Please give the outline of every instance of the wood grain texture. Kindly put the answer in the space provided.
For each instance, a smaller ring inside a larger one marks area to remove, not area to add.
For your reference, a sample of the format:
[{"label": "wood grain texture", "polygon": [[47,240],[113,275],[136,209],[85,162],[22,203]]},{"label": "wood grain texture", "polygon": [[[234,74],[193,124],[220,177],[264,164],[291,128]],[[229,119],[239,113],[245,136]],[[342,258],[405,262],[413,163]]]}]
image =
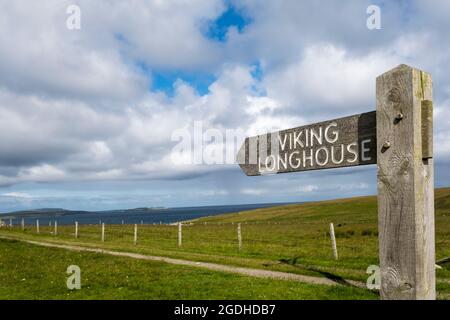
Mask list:
[{"label": "wood grain texture", "polygon": [[[272,133],[246,138],[237,155],[237,161],[244,173],[249,176],[254,176],[266,174],[284,173],[302,171],[343,167],[362,165],[375,164],[377,160],[376,145],[376,112],[371,112],[365,113],[284,130]],[[265,161],[271,155],[277,156],[273,170]],[[322,132],[322,139],[320,143],[311,137],[313,130],[316,134]],[[335,131],[339,132],[336,141],[333,139],[326,139],[326,135],[332,138]],[[302,138],[295,142],[295,136]],[[288,165],[283,167],[283,161]],[[348,148],[355,153],[350,152]]]},{"label": "wood grain texture", "polygon": [[433,157],[433,105],[432,101],[428,100],[423,100],[422,103],[422,120],[421,118],[422,124],[422,159],[429,159]]},{"label": "wood grain texture", "polygon": [[[422,100],[432,100],[431,75],[405,65],[400,66],[378,77],[376,83],[377,119],[378,202],[381,285],[381,299],[435,299],[434,214],[434,202],[433,159],[422,160]],[[398,114],[404,115],[400,121],[396,120]]]}]

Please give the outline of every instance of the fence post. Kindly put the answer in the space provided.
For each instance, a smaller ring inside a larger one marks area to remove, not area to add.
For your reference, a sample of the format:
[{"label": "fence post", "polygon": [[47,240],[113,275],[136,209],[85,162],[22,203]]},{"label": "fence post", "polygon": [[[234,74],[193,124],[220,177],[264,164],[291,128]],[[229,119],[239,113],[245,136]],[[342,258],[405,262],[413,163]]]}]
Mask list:
[{"label": "fence post", "polygon": [[181,247],[182,245],[182,224],[180,223],[178,223],[178,247]]},{"label": "fence post", "polygon": [[137,243],[137,224],[135,224],[134,227],[134,245],[138,244]]},{"label": "fence post", "polygon": [[238,223],[237,228],[238,244],[239,251],[243,250],[242,249],[242,242],[241,227],[241,223]]},{"label": "fence post", "polygon": [[54,235],[56,236],[58,233],[58,225],[56,220],[55,219],[54,226]]},{"label": "fence post", "polygon": [[21,223],[22,231],[26,230],[25,229],[25,225],[24,218],[21,219]]},{"label": "fence post", "polygon": [[12,219],[11,217],[9,220],[10,223],[9,224],[10,228],[14,227],[13,226]]},{"label": "fence post", "polygon": [[333,255],[336,260],[338,260],[338,255],[336,241],[334,229],[334,227],[333,223],[330,223],[330,233],[331,241],[332,245]]},{"label": "fence post", "polygon": [[435,286],[434,183],[432,96],[432,80],[430,74],[406,65],[401,65],[377,77],[376,82],[377,151],[378,219],[381,286],[380,293],[382,299],[435,299],[436,295]]},{"label": "fence post", "polygon": [[37,219],[36,222],[36,231],[38,235],[40,233],[39,226],[39,219]]},{"label": "fence post", "polygon": [[101,225],[101,241],[104,242],[105,240],[105,225],[103,222]]},{"label": "fence post", "polygon": [[75,238],[78,238],[78,223],[76,220],[75,225]]}]

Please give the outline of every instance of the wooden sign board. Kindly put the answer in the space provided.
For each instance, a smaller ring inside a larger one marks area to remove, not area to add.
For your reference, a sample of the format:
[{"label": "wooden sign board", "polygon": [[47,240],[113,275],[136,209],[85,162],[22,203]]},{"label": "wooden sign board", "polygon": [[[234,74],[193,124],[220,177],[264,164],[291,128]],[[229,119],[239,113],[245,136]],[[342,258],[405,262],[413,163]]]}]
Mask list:
[{"label": "wooden sign board", "polygon": [[246,138],[238,153],[237,159],[240,166],[246,175],[251,176],[332,168],[344,167],[361,165],[376,164],[376,111],[294,128],[272,133]]},{"label": "wooden sign board", "polygon": [[432,83],[430,74],[405,65],[401,65],[377,77],[376,82],[376,111],[299,127],[253,137],[246,138],[237,155],[237,162],[246,175],[252,176],[373,164],[377,164],[378,216],[379,250],[381,283],[380,294],[382,299],[435,299],[434,181],[432,107]]}]

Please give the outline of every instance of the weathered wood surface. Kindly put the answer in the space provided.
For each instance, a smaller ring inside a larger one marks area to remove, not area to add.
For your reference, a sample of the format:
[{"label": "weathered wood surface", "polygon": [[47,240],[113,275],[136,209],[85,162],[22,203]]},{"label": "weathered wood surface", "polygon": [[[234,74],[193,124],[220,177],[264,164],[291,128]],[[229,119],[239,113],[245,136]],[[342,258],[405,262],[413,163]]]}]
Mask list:
[{"label": "weathered wood surface", "polygon": [[342,118],[326,121],[310,125],[298,127],[277,132],[246,138],[237,155],[237,161],[244,173],[250,176],[332,168],[372,164],[376,164],[376,112],[370,112]]},{"label": "weathered wood surface", "polygon": [[422,100],[422,108],[421,113],[422,117],[421,122],[422,120],[422,159],[428,159],[433,157],[433,106],[432,101],[428,100]]},{"label": "weathered wood surface", "polygon": [[377,107],[376,111],[377,119],[378,200],[381,289],[381,299],[435,299],[434,199],[433,155],[423,159],[422,122],[422,100],[432,101],[432,82],[429,74],[405,65],[400,66],[378,77],[376,83]]}]

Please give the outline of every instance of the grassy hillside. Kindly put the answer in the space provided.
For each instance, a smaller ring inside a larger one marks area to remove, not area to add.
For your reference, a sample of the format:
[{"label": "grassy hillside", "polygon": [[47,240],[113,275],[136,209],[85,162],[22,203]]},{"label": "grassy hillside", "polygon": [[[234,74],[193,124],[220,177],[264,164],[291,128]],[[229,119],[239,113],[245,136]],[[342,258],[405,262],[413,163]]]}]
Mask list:
[{"label": "grassy hillside", "polygon": [[[162,299],[344,299],[376,299],[375,294],[365,290],[354,288],[311,285],[280,280],[260,279],[203,270],[190,267],[169,265],[161,262],[143,261],[126,258],[106,256],[101,254],[72,252],[61,249],[45,248],[19,242],[0,240],[0,277],[2,281],[0,288],[0,299]],[[68,290],[66,286],[67,277],[66,270],[69,265],[78,265],[81,270],[81,290]]]},{"label": "grassy hillside", "polygon": [[[358,221],[365,222],[370,221],[377,222],[377,200],[376,196],[367,196],[365,197],[359,197],[297,204],[258,209],[231,214],[220,215],[198,219],[197,222],[248,222],[252,221],[281,222],[318,221],[325,219],[336,218],[340,220],[347,220],[352,223]],[[450,188],[440,188],[435,190],[435,202],[436,218],[450,216]]]},{"label": "grassy hillside", "polygon": [[[343,278],[365,282],[368,276],[366,272],[368,265],[378,264],[377,206],[375,197],[351,198],[260,209],[199,219],[183,225],[183,245],[180,249],[177,244],[177,227],[168,225],[139,225],[139,238],[137,246],[133,244],[133,225],[106,225],[106,240],[103,244],[100,239],[100,229],[98,225],[80,226],[80,237],[75,240],[73,226],[60,227],[56,237],[53,233],[53,228],[41,226],[41,234],[37,235],[34,226],[27,226],[25,232],[18,228],[0,230],[0,234],[52,242],[77,244],[179,258],[272,270],[276,270],[323,277],[339,280]],[[436,254],[438,259],[450,256],[450,188],[436,190]],[[437,270],[438,281],[437,286],[440,296],[448,298],[450,294],[450,264],[445,264],[441,270]],[[333,259],[329,236],[329,222],[334,222],[337,241],[339,260]],[[243,242],[242,252],[238,250],[236,226],[236,222],[241,222]]]}]

